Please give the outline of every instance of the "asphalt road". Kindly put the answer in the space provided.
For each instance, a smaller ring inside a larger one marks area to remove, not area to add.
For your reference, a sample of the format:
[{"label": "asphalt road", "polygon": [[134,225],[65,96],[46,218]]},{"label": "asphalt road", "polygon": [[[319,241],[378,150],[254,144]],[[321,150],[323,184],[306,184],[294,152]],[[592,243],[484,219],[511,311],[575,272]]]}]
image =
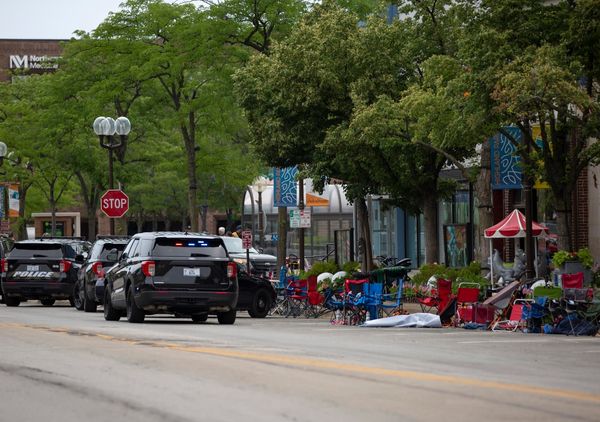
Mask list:
[{"label": "asphalt road", "polygon": [[101,313],[87,314],[62,305],[46,309],[35,302],[11,309],[0,304],[0,421],[163,421],[433,421],[473,420],[534,421],[599,421],[600,409],[600,337],[574,337],[471,331],[456,329],[378,329],[329,325],[328,320],[269,318],[258,321],[241,312],[234,326],[220,326],[214,317],[204,324],[194,324],[182,319],[149,317],[144,324],[136,325],[125,322],[105,322]]}]

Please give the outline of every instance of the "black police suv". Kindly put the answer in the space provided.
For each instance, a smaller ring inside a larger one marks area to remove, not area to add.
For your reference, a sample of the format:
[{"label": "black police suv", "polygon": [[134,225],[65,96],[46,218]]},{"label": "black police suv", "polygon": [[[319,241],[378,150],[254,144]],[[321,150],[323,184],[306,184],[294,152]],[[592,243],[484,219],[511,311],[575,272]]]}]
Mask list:
[{"label": "black police suv", "polygon": [[111,261],[108,256],[111,251],[123,252],[128,242],[129,237],[105,236],[100,236],[94,243],[88,256],[79,273],[78,281],[76,283],[74,296],[75,308],[87,312],[95,312],[99,304],[102,304],[104,297],[105,274],[107,269],[116,264],[116,259]]},{"label": "black police suv", "polygon": [[41,239],[16,242],[13,248],[1,262],[3,276],[2,287],[5,297],[5,304],[10,307],[17,306],[23,301],[32,300],[40,300],[43,305],[50,306],[54,304],[55,300],[68,299],[73,305],[73,291],[78,272],[84,259],[83,253],[88,246],[87,242],[67,238],[55,239]]},{"label": "black police suv", "polygon": [[[196,322],[205,322],[209,314],[216,314],[220,324],[234,324],[236,317],[236,308],[238,292],[237,265],[228,256],[222,240],[218,237],[186,232],[148,232],[134,235],[121,255],[117,264],[108,271],[105,278],[106,284],[104,294],[104,316],[106,320],[115,321],[124,315],[130,323],[143,322],[147,314],[170,314],[189,317]],[[115,258],[118,252],[114,251],[108,258]]]}]

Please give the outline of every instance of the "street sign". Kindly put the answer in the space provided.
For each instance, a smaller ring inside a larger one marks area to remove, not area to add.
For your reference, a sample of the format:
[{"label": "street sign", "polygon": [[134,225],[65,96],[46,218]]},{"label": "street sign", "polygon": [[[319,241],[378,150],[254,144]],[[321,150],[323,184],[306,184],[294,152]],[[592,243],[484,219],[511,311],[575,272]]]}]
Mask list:
[{"label": "street sign", "polygon": [[241,233],[242,244],[244,249],[248,249],[252,248],[253,239],[252,238],[252,231],[250,230],[243,230]]},{"label": "street sign", "polygon": [[311,228],[311,213],[310,209],[298,210],[300,209],[289,210],[290,222],[290,228]]},{"label": "street sign", "polygon": [[128,211],[129,207],[129,199],[127,195],[122,191],[118,189],[113,189],[105,191],[101,198],[101,209],[108,217],[113,218],[120,218]]}]

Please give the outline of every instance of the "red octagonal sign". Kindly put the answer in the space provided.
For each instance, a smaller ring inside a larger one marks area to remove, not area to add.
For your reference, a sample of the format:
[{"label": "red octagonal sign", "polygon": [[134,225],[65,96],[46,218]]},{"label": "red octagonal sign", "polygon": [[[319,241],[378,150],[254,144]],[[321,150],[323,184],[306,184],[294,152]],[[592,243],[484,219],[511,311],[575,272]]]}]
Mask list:
[{"label": "red octagonal sign", "polygon": [[112,189],[106,191],[101,198],[101,209],[108,217],[113,218],[119,218],[123,216],[128,210],[129,206],[129,199],[127,195],[122,191],[117,189]]}]

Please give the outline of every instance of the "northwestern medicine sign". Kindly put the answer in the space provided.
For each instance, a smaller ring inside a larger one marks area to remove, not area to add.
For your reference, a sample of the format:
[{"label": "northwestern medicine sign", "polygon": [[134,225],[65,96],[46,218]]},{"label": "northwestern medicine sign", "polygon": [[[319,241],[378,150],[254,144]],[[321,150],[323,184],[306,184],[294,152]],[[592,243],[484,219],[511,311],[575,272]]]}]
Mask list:
[{"label": "northwestern medicine sign", "polygon": [[58,60],[61,56],[33,55],[19,55],[11,54],[9,57],[9,69],[39,69],[43,70],[58,69]]}]

